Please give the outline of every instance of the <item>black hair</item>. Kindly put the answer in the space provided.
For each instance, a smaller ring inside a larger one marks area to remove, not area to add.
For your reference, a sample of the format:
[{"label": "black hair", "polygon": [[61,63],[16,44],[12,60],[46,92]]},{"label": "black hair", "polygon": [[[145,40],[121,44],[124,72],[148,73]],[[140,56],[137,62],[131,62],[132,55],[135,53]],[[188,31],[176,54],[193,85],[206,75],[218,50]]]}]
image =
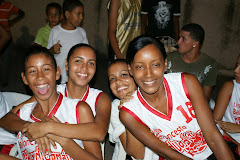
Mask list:
[{"label": "black hair", "polygon": [[128,47],[126,59],[128,64],[131,64],[132,63],[135,56],[137,52],[148,45],[152,44],[156,46],[158,48],[162,55],[165,61],[166,57],[166,53],[163,43],[162,43],[151,37],[140,35],[142,36],[139,36],[134,39],[130,42]]},{"label": "black hair", "polygon": [[91,46],[88,44],[82,43],[81,43],[74,45],[69,51],[67,57],[67,61],[68,63],[71,56],[74,52],[76,49],[83,47],[87,47],[93,50],[96,56],[96,54],[95,49]]},{"label": "black hair", "polygon": [[53,2],[51,3],[49,3],[46,7],[46,14],[48,14],[50,8],[54,8],[58,9],[60,15],[62,13],[62,9],[60,4]]},{"label": "black hair", "polygon": [[109,69],[111,65],[118,63],[121,63],[128,64],[126,60],[127,59],[117,59],[113,60],[108,66],[108,70]]},{"label": "black hair", "polygon": [[65,15],[66,10],[67,11],[72,12],[72,9],[73,11],[76,7],[80,6],[84,7],[82,2],[79,0],[64,0],[62,7],[64,18],[66,18]]},{"label": "black hair", "polygon": [[203,27],[198,24],[194,23],[190,23],[190,24],[185,25],[180,29],[184,31],[190,32],[190,37],[194,40],[198,41],[200,45],[200,47],[203,43],[205,36],[205,32],[203,28]]},{"label": "black hair", "polygon": [[35,46],[31,46],[28,50],[26,54],[26,56],[24,62],[24,75],[25,73],[25,68],[26,64],[30,57],[34,55],[43,54],[47,57],[50,58],[54,65],[56,71],[57,69],[57,64],[53,54],[46,48],[41,46],[39,46],[33,45]]}]

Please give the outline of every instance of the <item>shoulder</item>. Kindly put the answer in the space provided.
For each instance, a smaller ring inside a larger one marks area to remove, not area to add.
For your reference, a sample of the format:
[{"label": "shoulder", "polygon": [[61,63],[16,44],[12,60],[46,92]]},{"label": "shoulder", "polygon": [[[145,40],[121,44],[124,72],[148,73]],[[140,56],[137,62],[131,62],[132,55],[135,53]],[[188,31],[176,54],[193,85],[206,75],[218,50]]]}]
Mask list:
[{"label": "shoulder", "polygon": [[77,27],[76,29],[80,32],[86,33],[84,32],[87,32],[81,27]]},{"label": "shoulder", "polygon": [[85,113],[92,112],[90,107],[87,103],[83,101],[79,101],[77,104],[77,107],[80,113],[81,112],[83,115]]},{"label": "shoulder", "polygon": [[202,58],[201,57],[202,61],[207,62],[213,64],[217,64],[216,60],[213,58],[203,53],[201,53],[202,55],[201,54]]},{"label": "shoulder", "polygon": [[226,81],[223,85],[221,89],[222,90],[225,92],[227,92],[232,93],[234,86],[234,82],[232,81]]}]

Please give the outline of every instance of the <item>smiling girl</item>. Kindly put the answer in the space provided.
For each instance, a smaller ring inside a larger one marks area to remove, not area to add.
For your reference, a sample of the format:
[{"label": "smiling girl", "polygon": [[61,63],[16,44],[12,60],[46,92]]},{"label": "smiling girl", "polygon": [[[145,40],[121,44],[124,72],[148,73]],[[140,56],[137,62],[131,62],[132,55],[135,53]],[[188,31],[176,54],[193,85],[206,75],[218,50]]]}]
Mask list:
[{"label": "smiling girl", "polygon": [[[163,45],[158,43],[154,39],[144,36],[140,36],[133,40],[130,44],[128,49],[127,58],[130,73],[133,77],[138,87],[137,91],[133,95],[134,98],[129,102],[123,104],[120,113],[120,119],[127,129],[141,142],[154,152],[153,159],[159,159],[159,156],[169,159],[206,159],[215,155],[217,159],[234,159],[233,155],[222,137],[216,126],[212,115],[203,93],[201,86],[198,81],[193,75],[180,73],[164,74],[167,68],[166,54]],[[143,152],[144,146],[141,150],[133,143],[127,141],[127,147],[128,153]]]},{"label": "smiling girl", "polygon": [[[21,73],[22,78],[24,83],[29,86],[32,91],[34,96],[37,101],[35,102],[25,104],[24,106],[17,111],[17,115],[23,120],[27,122],[31,122],[40,125],[38,124],[45,123],[40,121],[49,118],[57,117],[59,121],[63,123],[74,124],[80,124],[84,123],[93,122],[94,120],[91,110],[87,104],[83,101],[73,100],[62,95],[57,93],[56,84],[56,80],[58,80],[60,76],[60,70],[58,66],[57,68],[56,62],[52,54],[45,48],[38,46],[31,48],[25,60],[24,72]],[[52,154],[44,154],[41,152],[39,150],[38,144],[34,141],[30,142],[28,138],[20,131],[17,137],[18,141],[18,147],[21,159],[30,159],[49,158],[57,159],[61,157],[77,159],[83,158],[86,159],[102,159],[100,145],[98,142],[83,141],[79,140],[74,140],[70,138],[65,138],[51,134],[46,135],[48,138],[57,142],[57,144],[55,147],[51,146]],[[35,139],[41,143],[46,143],[48,139],[44,138]]]}]

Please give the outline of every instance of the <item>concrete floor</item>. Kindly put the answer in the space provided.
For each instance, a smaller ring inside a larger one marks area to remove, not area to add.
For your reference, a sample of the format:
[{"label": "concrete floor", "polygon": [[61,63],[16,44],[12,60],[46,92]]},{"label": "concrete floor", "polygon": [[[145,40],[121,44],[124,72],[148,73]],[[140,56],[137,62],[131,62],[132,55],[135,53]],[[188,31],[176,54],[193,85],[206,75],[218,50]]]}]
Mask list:
[{"label": "concrete floor", "polygon": [[[4,86],[0,85],[0,91],[4,92],[5,91],[9,91],[22,93],[31,95],[31,93],[29,89],[23,84],[20,74],[23,68],[24,54],[25,48],[20,47],[16,46],[13,45],[12,52],[9,54],[11,58],[10,59],[8,63],[7,72],[6,76],[7,74],[8,81],[7,79],[8,84]],[[93,87],[97,88],[102,90],[108,94],[110,94],[110,90],[108,86],[108,80],[106,71],[107,69],[108,64],[107,57],[104,55],[97,55],[97,70],[96,74],[94,78],[94,82]],[[215,101],[217,94],[217,93],[220,88],[225,81],[227,80],[231,80],[233,78],[230,76],[219,75],[217,80],[217,84],[213,91],[212,96]],[[114,147],[114,145],[109,143],[108,138],[109,137],[106,137],[105,158],[105,160],[111,160],[112,155]],[[0,76],[2,80],[3,77],[2,72],[0,71]],[[2,66],[0,68],[2,71]]]}]

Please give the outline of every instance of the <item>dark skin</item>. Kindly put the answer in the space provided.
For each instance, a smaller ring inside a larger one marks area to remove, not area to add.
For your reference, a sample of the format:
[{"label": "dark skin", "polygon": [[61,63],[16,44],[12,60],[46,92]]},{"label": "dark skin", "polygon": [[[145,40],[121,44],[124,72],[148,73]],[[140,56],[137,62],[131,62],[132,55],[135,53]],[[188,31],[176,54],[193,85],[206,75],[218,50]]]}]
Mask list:
[{"label": "dark skin", "polygon": [[[167,114],[167,104],[165,88],[163,84],[163,76],[168,64],[164,62],[163,58],[159,51],[155,45],[151,44],[146,46],[137,52],[135,56],[131,65],[129,65],[129,71],[132,76],[139,87],[141,93],[144,98],[152,107],[161,112]],[[234,159],[234,158],[231,152],[217,128],[215,123],[211,112],[205,97],[201,86],[195,76],[188,74],[184,74],[185,83],[189,93],[193,109],[200,128],[205,138],[208,145],[218,159]],[[120,114],[120,119],[125,126],[129,131],[133,135],[143,144],[149,148],[157,154],[167,159],[190,159],[177,152],[168,146],[151,133],[148,127],[140,123],[127,112],[121,109]],[[131,144],[131,152],[138,152],[137,147],[132,147],[136,144]],[[128,149],[128,145],[129,141],[127,141],[127,151]]]}]

